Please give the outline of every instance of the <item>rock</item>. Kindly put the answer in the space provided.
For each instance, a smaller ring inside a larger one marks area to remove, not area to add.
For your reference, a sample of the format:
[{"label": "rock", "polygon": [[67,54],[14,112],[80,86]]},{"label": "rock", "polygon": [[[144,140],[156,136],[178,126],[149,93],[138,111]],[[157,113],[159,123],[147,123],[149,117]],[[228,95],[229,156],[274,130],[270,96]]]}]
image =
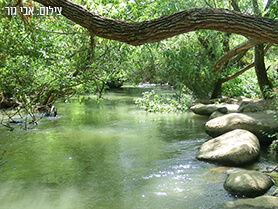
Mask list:
[{"label": "rock", "polygon": [[218,111],[216,111],[214,112],[210,115],[209,120],[219,117],[224,115],[226,115]]},{"label": "rock", "polygon": [[272,139],[268,140],[267,136],[261,132],[265,132],[270,134],[274,134],[278,129],[278,120],[274,120],[274,116],[273,112],[260,112],[256,113],[232,113],[221,116],[208,121],[205,126],[205,130],[210,136],[215,137],[236,129],[244,129],[249,131],[255,134],[259,138],[260,142],[264,144],[271,143]]},{"label": "rock", "polygon": [[249,101],[244,101],[241,103],[239,109],[238,107],[238,112],[258,112],[262,111],[267,110],[271,107],[270,106],[267,102],[266,100],[252,101],[253,100]]},{"label": "rock", "polygon": [[227,98],[226,103],[231,104],[238,104],[239,100],[238,102],[238,99],[232,98]]},{"label": "rock", "polygon": [[263,196],[255,198],[239,199],[235,201],[228,202],[224,204],[224,208],[228,208],[247,209],[278,209],[278,197],[268,196]]},{"label": "rock", "polygon": [[228,111],[227,107],[220,107],[216,110],[221,113],[226,114]]},{"label": "rock", "polygon": [[260,150],[260,146],[259,141],[255,135],[250,132],[245,130],[237,129],[210,140],[204,143],[200,148],[197,154],[197,159],[202,160],[212,161],[224,165],[237,166],[249,163],[255,161],[259,156]]},{"label": "rock", "polygon": [[218,107],[216,105],[212,104],[205,105],[203,104],[197,104],[190,108],[195,114],[204,115],[208,115],[208,116],[212,114],[213,112],[217,111]]},{"label": "rock", "polygon": [[196,114],[205,115],[210,116],[213,112],[218,111],[222,113],[232,112],[236,112],[239,107],[239,105],[233,104],[210,104],[206,105],[202,104],[198,104],[196,105],[191,107],[190,109]]},{"label": "rock", "polygon": [[228,191],[233,194],[239,195],[243,195],[247,197],[256,197],[265,194],[270,188],[273,184],[272,180],[266,175],[260,172],[261,171],[241,170],[236,170],[229,174],[227,178],[224,183],[224,188]]}]

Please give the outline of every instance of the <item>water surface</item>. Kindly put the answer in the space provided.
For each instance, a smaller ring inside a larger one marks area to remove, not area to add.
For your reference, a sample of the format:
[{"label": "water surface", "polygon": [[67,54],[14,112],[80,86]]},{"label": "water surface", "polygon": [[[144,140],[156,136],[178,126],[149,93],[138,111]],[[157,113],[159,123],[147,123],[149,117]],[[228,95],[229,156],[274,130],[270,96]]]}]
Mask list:
[{"label": "water surface", "polygon": [[[61,115],[57,118],[46,118],[41,121],[35,130],[25,131],[16,129],[12,133],[0,126],[0,208],[7,209],[118,209],[145,208],[149,209],[172,208],[212,208],[221,206],[225,202],[235,199],[224,190],[223,185],[226,176],[224,167],[220,168],[216,165],[196,160],[195,156],[198,149],[202,143],[209,139],[204,130],[204,125],[208,118],[189,113],[177,114],[157,114],[147,113],[137,108],[133,103],[132,99],[144,89],[123,89],[116,92],[107,93],[106,100],[98,103],[93,99],[81,104],[76,101],[58,104],[58,110]],[[266,165],[266,159],[262,157],[257,166],[262,167]]]}]

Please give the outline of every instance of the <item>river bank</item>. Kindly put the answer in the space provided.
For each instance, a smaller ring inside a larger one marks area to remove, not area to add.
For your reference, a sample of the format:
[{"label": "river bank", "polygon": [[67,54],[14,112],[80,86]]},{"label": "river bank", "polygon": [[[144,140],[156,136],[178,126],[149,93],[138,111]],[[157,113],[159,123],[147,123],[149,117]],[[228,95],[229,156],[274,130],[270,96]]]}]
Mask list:
[{"label": "river bank", "polygon": [[[277,112],[269,110],[271,105],[266,101],[262,100],[255,101],[249,100],[247,101],[241,101],[240,104],[198,104],[190,108],[195,113],[209,116],[209,119],[205,126],[206,133],[215,138],[209,140],[201,145],[196,157],[198,159],[222,165],[228,165],[234,167],[250,165],[259,160],[260,156],[261,146],[268,145],[277,139],[272,137],[278,131],[278,121],[275,119]],[[277,185],[277,167],[272,169],[264,168],[262,172],[257,170],[252,171],[240,168],[234,168],[228,174],[223,186],[231,194],[244,197],[260,197],[260,201],[256,198],[252,198],[245,201],[240,200],[223,204],[228,208],[250,207],[255,208],[260,208],[263,206],[266,208],[276,208],[278,201],[277,190],[273,193],[271,197],[267,196],[263,196],[274,184]]]}]

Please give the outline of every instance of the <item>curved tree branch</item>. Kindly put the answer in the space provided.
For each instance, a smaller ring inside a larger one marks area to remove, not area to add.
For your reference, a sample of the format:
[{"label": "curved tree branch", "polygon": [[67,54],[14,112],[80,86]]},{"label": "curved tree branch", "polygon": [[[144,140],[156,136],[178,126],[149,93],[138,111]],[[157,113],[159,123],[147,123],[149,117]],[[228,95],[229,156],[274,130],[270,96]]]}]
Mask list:
[{"label": "curved tree branch", "polygon": [[217,72],[224,63],[228,61],[233,57],[240,53],[241,52],[249,49],[254,46],[261,43],[264,43],[258,40],[251,39],[235,47],[220,58],[216,63],[214,67],[213,72]]},{"label": "curved tree branch", "polygon": [[221,83],[223,83],[233,79],[237,77],[245,72],[255,66],[255,62],[254,62],[250,64],[249,64],[237,72],[232,75],[228,76],[219,80],[221,80]]},{"label": "curved tree branch", "polygon": [[34,0],[46,6],[57,7],[62,7],[62,15],[80,25],[88,29],[92,33],[100,37],[119,41],[134,45],[141,45],[147,43],[157,42],[161,40],[181,34],[202,29],[215,30],[230,33],[234,33],[238,34],[265,42],[278,43],[278,20],[249,15],[223,9],[191,9],[175,13],[170,15],[147,21],[141,22],[130,22],[108,18],[93,13],[79,5],[68,0]]},{"label": "curved tree branch", "polygon": [[[223,83],[231,80],[237,77],[255,66],[255,62],[254,62],[250,64],[249,64],[232,75],[228,76],[224,78],[220,78],[216,83],[214,90],[211,96],[211,99],[216,98],[219,94],[221,90],[221,87]],[[264,50],[264,54],[266,54],[273,44],[269,43]]]}]

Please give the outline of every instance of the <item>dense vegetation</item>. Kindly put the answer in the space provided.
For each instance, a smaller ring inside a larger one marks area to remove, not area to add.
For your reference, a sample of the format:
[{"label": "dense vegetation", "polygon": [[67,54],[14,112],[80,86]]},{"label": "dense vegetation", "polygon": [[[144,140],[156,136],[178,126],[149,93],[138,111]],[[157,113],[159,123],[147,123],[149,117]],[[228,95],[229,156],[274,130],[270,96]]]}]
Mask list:
[{"label": "dense vegetation", "polygon": [[[55,13],[51,15],[23,15],[19,9],[16,16],[8,15],[7,7],[39,7],[42,6],[30,0],[22,1],[8,1],[0,0],[1,11],[0,16],[0,84],[0,108],[13,108],[13,112],[4,112],[11,122],[15,120],[12,116],[16,114],[24,116],[28,115],[29,122],[36,124],[38,117],[43,115],[57,114],[53,103],[58,99],[68,100],[69,97],[87,94],[97,94],[100,99],[106,89],[120,86],[124,83],[136,84],[143,83],[169,84],[175,88],[179,97],[174,103],[189,98],[185,95],[190,94],[197,98],[210,98],[215,89],[218,80],[232,75],[254,61],[255,57],[254,50],[246,50],[226,62],[216,74],[212,72],[215,64],[219,58],[234,47],[247,40],[242,36],[213,31],[207,31],[203,30],[180,35],[160,42],[136,47],[115,41],[95,37],[94,40],[90,38],[90,34],[86,29]],[[215,1],[211,0],[203,1],[155,1],[149,0],[142,2],[135,0],[98,0],[94,1],[75,0],[75,2],[106,17],[132,21],[141,21],[155,18],[190,8],[224,8],[232,10],[240,9],[242,13],[257,14],[259,10],[261,15],[271,18],[278,18],[278,0],[269,0],[267,4],[263,1]],[[255,70],[251,69],[227,82],[223,82],[220,95],[232,97],[240,96],[255,97],[262,97],[262,93],[258,85]],[[265,53],[265,61],[268,78],[271,82],[272,87],[277,87],[278,50],[276,45],[271,45]],[[2,118],[1,123],[9,127],[8,123],[4,123]]]}]

